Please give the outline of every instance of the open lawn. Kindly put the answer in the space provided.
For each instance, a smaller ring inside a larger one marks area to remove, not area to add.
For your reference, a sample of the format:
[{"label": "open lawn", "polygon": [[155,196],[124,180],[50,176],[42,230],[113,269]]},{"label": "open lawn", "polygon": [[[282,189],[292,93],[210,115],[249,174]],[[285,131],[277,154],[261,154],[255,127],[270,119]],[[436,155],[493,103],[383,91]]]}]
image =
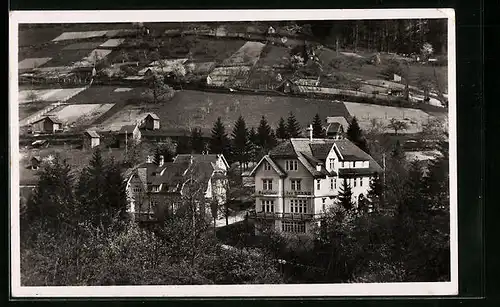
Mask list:
[{"label": "open lawn", "polygon": [[53,103],[51,102],[37,102],[33,103],[19,104],[19,120],[20,120],[24,119],[33,114],[43,109]]},{"label": "open lawn", "polygon": [[111,103],[109,104],[82,104],[66,105],[58,107],[49,113],[54,115],[62,121],[64,125],[73,126],[83,126],[91,124],[93,121],[106,112],[115,105]]},{"label": "open lawn", "polygon": [[65,101],[78,94],[84,91],[86,88],[60,88],[58,89],[47,89],[25,90],[20,90],[18,98],[20,104],[44,101],[47,102],[52,102]]},{"label": "open lawn", "polygon": [[392,118],[408,123],[408,129],[403,132],[409,133],[416,133],[421,131],[422,124],[426,123],[431,115],[428,114],[418,109],[402,108],[359,103],[347,102],[343,102],[351,115],[357,118],[361,128],[367,130],[371,127],[371,120],[375,119],[383,124],[386,132],[394,132],[394,130],[386,127]]},{"label": "open lawn", "polygon": [[[294,97],[234,94],[228,94],[192,91],[178,91],[170,101],[158,104],[150,104],[144,105],[144,109],[156,113],[160,118],[162,128],[167,130],[181,128],[187,130],[194,127],[201,127],[204,133],[209,133],[217,117],[221,117],[226,127],[226,131],[230,132],[237,118],[241,115],[245,118],[248,127],[257,127],[263,114],[274,129],[281,117],[287,117],[292,111],[303,128],[310,124],[316,113],[325,118],[329,116],[342,116],[350,118],[349,113],[343,103],[326,100],[311,99]],[[120,117],[128,118],[128,110],[122,110]],[[134,108],[134,112],[138,112],[137,107],[129,106],[130,109]]]}]

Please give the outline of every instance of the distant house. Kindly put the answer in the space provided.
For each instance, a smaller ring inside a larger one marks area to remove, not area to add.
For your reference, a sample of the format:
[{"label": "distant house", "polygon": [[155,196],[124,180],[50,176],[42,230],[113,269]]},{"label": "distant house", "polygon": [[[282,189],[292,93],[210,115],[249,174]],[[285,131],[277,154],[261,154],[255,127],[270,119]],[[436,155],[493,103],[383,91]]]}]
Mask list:
[{"label": "distant house", "polygon": [[272,35],[272,34],[276,34],[276,30],[273,26],[269,26],[267,30],[267,34]]},{"label": "distant house", "polygon": [[402,81],[402,77],[401,76],[397,74],[393,74],[393,81],[397,82],[401,82]]},{"label": "distant house", "polygon": [[48,115],[50,116],[48,116],[42,117],[42,118],[32,123],[32,132],[35,133],[41,133],[39,132],[46,133],[54,133],[62,130],[62,123],[57,117]]},{"label": "distant house", "polygon": [[33,170],[38,170],[42,162],[42,160],[40,156],[33,156],[30,160],[30,168]]},{"label": "distant house", "polygon": [[190,196],[194,185],[196,190],[201,187],[203,194],[197,201],[198,209],[210,213],[210,205],[214,202],[221,206],[226,200],[227,180],[226,174],[229,166],[223,155],[212,154],[208,155],[195,154],[177,155],[172,162],[165,162],[162,155],[157,163],[153,163],[151,157],[144,163],[129,172],[126,188],[129,202],[128,212],[132,214],[135,220],[144,221],[158,221],[178,210],[184,205],[182,198]]},{"label": "distant house", "polygon": [[224,37],[228,35],[228,31],[226,27],[227,26],[221,25],[219,26],[218,26],[215,32],[215,36],[218,37]]},{"label": "distant house", "polygon": [[336,123],[337,123],[341,125],[343,131],[347,131],[349,124],[348,120],[345,117],[341,116],[331,116],[326,118],[327,127],[329,124]]},{"label": "distant house", "polygon": [[128,125],[122,126],[122,128],[118,131],[117,136],[118,143],[120,148],[124,147],[127,145],[131,145],[131,144],[140,142],[141,138],[141,132],[139,128],[139,125],[135,124],[137,125]]},{"label": "distant house", "polygon": [[148,130],[156,130],[160,129],[160,119],[157,114],[151,113],[147,113],[142,120],[140,128],[142,128]]},{"label": "distant house", "polygon": [[334,122],[333,123],[329,123],[325,128],[325,130],[327,138],[332,139],[341,139],[343,136],[345,132],[344,128],[343,127],[340,123]]},{"label": "distant house", "polygon": [[83,147],[86,149],[91,149],[99,145],[100,143],[100,138],[99,134],[95,131],[91,130],[88,130],[84,132],[84,136]]},{"label": "distant house", "polygon": [[285,79],[284,80],[281,84],[276,87],[276,90],[281,91],[285,93],[291,93],[304,92],[304,88],[317,87],[319,86],[320,78],[318,77],[311,77],[307,78],[303,78]]}]

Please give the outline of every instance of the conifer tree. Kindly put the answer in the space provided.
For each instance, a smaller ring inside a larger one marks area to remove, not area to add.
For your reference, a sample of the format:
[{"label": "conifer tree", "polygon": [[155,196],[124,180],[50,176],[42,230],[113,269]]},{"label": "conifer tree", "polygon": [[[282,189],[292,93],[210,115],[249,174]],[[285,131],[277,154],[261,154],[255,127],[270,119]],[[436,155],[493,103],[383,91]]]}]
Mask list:
[{"label": "conifer tree", "polygon": [[423,186],[424,184],[423,192],[431,208],[435,210],[445,211],[449,210],[449,146],[448,140],[444,140],[439,143],[438,156],[429,163],[427,175],[424,179]]},{"label": "conifer tree", "polygon": [[252,161],[255,161],[257,154],[259,146],[257,145],[258,143],[258,136],[254,128],[252,127],[248,133],[248,140],[249,144],[248,147],[248,159]]},{"label": "conifer tree", "polygon": [[377,173],[371,178],[370,183],[369,190],[367,194],[367,198],[370,202],[373,209],[374,210],[379,210],[383,205],[384,200],[383,199],[383,188],[384,190],[382,179],[378,173]]},{"label": "conifer tree", "polygon": [[262,116],[259,126],[257,130],[257,136],[256,143],[259,147],[265,151],[267,151],[273,148],[276,144],[276,140],[273,132],[265,117],[266,116]]},{"label": "conifer tree", "polygon": [[191,133],[190,144],[190,148],[192,153],[201,154],[205,149],[205,144],[204,140],[202,136],[202,133],[200,128],[194,128]]},{"label": "conifer tree", "polygon": [[278,123],[278,125],[276,129],[276,137],[281,140],[283,140],[289,138],[285,122],[285,120],[281,117]]},{"label": "conifer tree", "polygon": [[325,136],[325,132],[322,126],[322,123],[319,115],[318,113],[314,116],[312,124],[313,132],[313,137],[316,138],[324,138]]},{"label": "conifer tree", "polygon": [[179,137],[176,143],[176,154],[187,154],[192,152],[190,142],[190,136],[188,135],[184,135],[180,137]]},{"label": "conifer tree", "polygon": [[223,154],[227,158],[229,158],[230,145],[230,141],[225,130],[225,128],[220,117],[218,117],[212,129],[211,140],[210,138],[209,144],[210,152],[217,154]]},{"label": "conifer tree", "polygon": [[348,183],[346,178],[345,177],[340,188],[339,192],[339,196],[338,200],[340,205],[347,211],[351,210],[354,206],[353,200],[352,199],[353,195],[351,187]]},{"label": "conifer tree", "polygon": [[363,136],[363,132],[359,125],[356,117],[354,117],[349,125],[347,132],[347,138],[351,141],[361,149],[366,152],[369,153],[369,149],[365,137]]},{"label": "conifer tree", "polygon": [[297,138],[301,137],[301,129],[300,125],[297,121],[294,114],[291,111],[288,118],[287,117],[287,122],[286,127],[287,135],[291,138]]},{"label": "conifer tree", "polygon": [[245,121],[241,115],[237,120],[234,126],[232,133],[232,150],[234,158],[239,162],[241,166],[248,161],[248,155],[250,143],[248,136],[248,132]]},{"label": "conifer tree", "polygon": [[35,188],[32,196],[27,205],[26,215],[21,217],[23,221],[30,222],[41,218],[48,227],[55,228],[62,222],[69,222],[76,214],[75,200],[73,190],[73,178],[71,174],[71,169],[66,160],[56,154],[53,160],[45,162],[39,174],[39,180]]}]

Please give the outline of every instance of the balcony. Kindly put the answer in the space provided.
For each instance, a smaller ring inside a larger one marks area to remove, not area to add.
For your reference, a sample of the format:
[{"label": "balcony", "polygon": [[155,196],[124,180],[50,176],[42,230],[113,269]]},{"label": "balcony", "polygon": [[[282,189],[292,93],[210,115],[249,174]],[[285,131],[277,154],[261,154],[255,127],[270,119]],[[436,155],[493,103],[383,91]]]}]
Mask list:
[{"label": "balcony", "polygon": [[256,192],[255,190],[254,196],[278,196],[279,192],[276,190],[257,190]]},{"label": "balcony", "polygon": [[288,191],[285,191],[285,196],[300,197],[309,197],[313,196],[313,193],[310,191],[292,190]]},{"label": "balcony", "polygon": [[304,221],[313,219],[314,215],[313,213],[291,213],[271,212],[255,212],[250,214],[250,218],[251,217],[259,219],[266,219],[273,220],[280,219],[298,221]]}]

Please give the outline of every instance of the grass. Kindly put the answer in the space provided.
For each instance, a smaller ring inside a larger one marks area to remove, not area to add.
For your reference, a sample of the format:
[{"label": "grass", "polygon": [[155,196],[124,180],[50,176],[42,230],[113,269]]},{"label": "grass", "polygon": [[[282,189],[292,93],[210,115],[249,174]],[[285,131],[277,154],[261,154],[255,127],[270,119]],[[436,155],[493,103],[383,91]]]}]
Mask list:
[{"label": "grass", "polygon": [[[290,97],[255,95],[227,94],[193,91],[181,91],[176,93],[172,100],[158,104],[147,104],[143,105],[145,109],[156,113],[160,118],[162,129],[176,129],[181,128],[187,130],[194,127],[201,127],[202,131],[208,134],[217,118],[220,116],[226,127],[226,131],[230,132],[237,118],[241,115],[245,118],[248,127],[257,127],[263,114],[265,115],[271,126],[276,127],[280,117],[287,117],[292,111],[303,128],[310,124],[316,112],[323,117],[330,116],[341,116],[350,117],[349,113],[343,103],[324,100]],[[124,115],[129,111],[121,110]],[[135,106],[128,106],[128,108],[138,108]]]},{"label": "grass", "polygon": [[53,103],[49,102],[36,102],[34,103],[20,104],[19,107],[19,119],[21,120],[41,110],[51,104]]},{"label": "grass", "polygon": [[109,110],[115,104],[76,104],[72,105],[66,105],[57,108],[50,113],[55,115],[65,124],[70,125],[83,126],[87,125],[91,123],[96,119]]},{"label": "grass", "polygon": [[141,101],[143,98],[142,94],[146,88],[134,88],[130,91],[124,92],[113,92],[118,88],[124,87],[122,86],[93,86],[73,97],[66,102],[69,104],[84,104],[95,103],[99,104],[112,103],[119,103],[125,101]]}]

